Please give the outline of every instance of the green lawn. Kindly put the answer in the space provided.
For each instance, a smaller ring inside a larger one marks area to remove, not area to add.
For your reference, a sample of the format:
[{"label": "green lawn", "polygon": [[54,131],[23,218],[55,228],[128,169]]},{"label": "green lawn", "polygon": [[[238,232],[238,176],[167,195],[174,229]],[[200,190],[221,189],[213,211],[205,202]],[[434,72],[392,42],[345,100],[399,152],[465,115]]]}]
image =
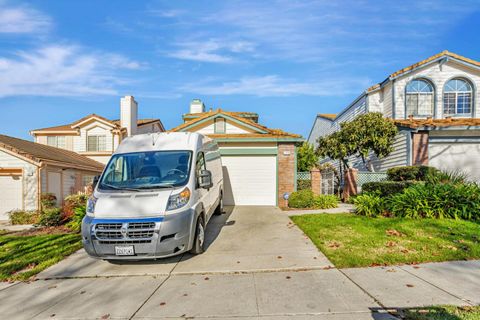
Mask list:
[{"label": "green lawn", "polygon": [[428,262],[433,262],[453,260],[476,259],[480,258],[480,224],[466,221],[430,219],[417,220],[401,218],[371,218],[349,214],[317,214],[313,215],[292,216],[292,220],[307,234],[314,243],[330,260],[336,267],[341,268]]},{"label": "green lawn", "polygon": [[401,312],[403,319],[408,320],[480,320],[480,306],[470,307],[442,306],[434,306],[436,307],[431,307],[408,309]]},{"label": "green lawn", "polygon": [[0,281],[21,280],[26,280],[48,267],[56,263],[82,247],[79,234],[70,234],[66,233],[54,234],[26,235],[19,235],[14,233],[6,234],[4,233],[0,235]]}]

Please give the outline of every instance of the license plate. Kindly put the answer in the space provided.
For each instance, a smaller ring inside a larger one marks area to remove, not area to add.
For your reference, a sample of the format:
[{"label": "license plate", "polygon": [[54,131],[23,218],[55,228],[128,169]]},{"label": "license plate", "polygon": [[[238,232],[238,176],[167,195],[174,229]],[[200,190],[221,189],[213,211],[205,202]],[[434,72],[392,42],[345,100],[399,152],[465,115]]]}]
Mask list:
[{"label": "license plate", "polygon": [[134,255],[134,246],[115,246],[115,255],[120,256],[130,256]]}]

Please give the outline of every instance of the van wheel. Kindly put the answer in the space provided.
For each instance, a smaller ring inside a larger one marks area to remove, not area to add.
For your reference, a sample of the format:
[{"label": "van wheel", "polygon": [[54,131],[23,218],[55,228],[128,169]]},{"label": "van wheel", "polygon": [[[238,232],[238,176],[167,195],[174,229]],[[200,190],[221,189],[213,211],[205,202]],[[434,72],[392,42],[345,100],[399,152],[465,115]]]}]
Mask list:
[{"label": "van wheel", "polygon": [[214,212],[215,215],[220,215],[224,213],[223,198],[223,194],[220,194],[220,198],[219,203]]},{"label": "van wheel", "polygon": [[200,254],[204,252],[205,232],[202,215],[198,217],[196,228],[194,242],[193,246],[190,252],[195,255]]}]

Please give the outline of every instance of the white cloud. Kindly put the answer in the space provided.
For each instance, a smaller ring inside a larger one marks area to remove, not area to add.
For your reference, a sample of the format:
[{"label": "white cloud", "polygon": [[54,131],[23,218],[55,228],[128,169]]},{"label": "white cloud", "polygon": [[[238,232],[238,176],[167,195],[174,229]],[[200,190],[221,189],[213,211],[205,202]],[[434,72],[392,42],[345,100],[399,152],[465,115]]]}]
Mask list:
[{"label": "white cloud", "polygon": [[93,95],[117,95],[117,87],[126,81],[120,76],[118,71],[122,69],[135,69],[141,64],[116,54],[102,53],[84,53],[80,47],[72,46],[53,45],[43,47],[31,52],[18,52],[14,57],[0,57],[0,97],[25,95],[40,96],[70,96]]},{"label": "white cloud", "polygon": [[39,11],[27,6],[20,6],[12,7],[0,2],[0,33],[20,34],[39,33],[45,32],[49,30],[52,24],[51,19]]},{"label": "white cloud", "polygon": [[358,88],[366,87],[372,80],[364,78],[354,79],[350,78],[346,79],[339,77],[332,78],[324,77],[325,80],[313,81],[298,81],[291,79],[286,79],[282,78],[277,75],[268,75],[264,76],[244,77],[237,81],[230,81],[219,83],[214,83],[210,81],[206,83],[192,83],[185,86],[182,89],[188,92],[209,95],[250,95],[263,97],[264,96],[293,96],[298,95],[321,96],[338,96],[355,93],[358,93]]},{"label": "white cloud", "polygon": [[168,54],[168,56],[184,60],[189,60],[202,62],[221,63],[228,63],[234,61],[238,54],[254,51],[254,44],[247,41],[229,41],[221,39],[209,39],[204,41],[186,41],[177,43],[176,45],[178,49]]}]

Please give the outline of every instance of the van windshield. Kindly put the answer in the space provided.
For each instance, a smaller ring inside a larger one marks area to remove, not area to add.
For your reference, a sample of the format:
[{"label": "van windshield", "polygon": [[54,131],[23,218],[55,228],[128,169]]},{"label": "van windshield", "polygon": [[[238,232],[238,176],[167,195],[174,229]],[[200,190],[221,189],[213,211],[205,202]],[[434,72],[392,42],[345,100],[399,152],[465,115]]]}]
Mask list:
[{"label": "van windshield", "polygon": [[191,155],[191,151],[153,151],[149,152],[139,152],[113,155],[109,162],[99,183],[99,189],[108,190],[129,190],[152,189],[181,186],[187,183],[190,171]]}]

